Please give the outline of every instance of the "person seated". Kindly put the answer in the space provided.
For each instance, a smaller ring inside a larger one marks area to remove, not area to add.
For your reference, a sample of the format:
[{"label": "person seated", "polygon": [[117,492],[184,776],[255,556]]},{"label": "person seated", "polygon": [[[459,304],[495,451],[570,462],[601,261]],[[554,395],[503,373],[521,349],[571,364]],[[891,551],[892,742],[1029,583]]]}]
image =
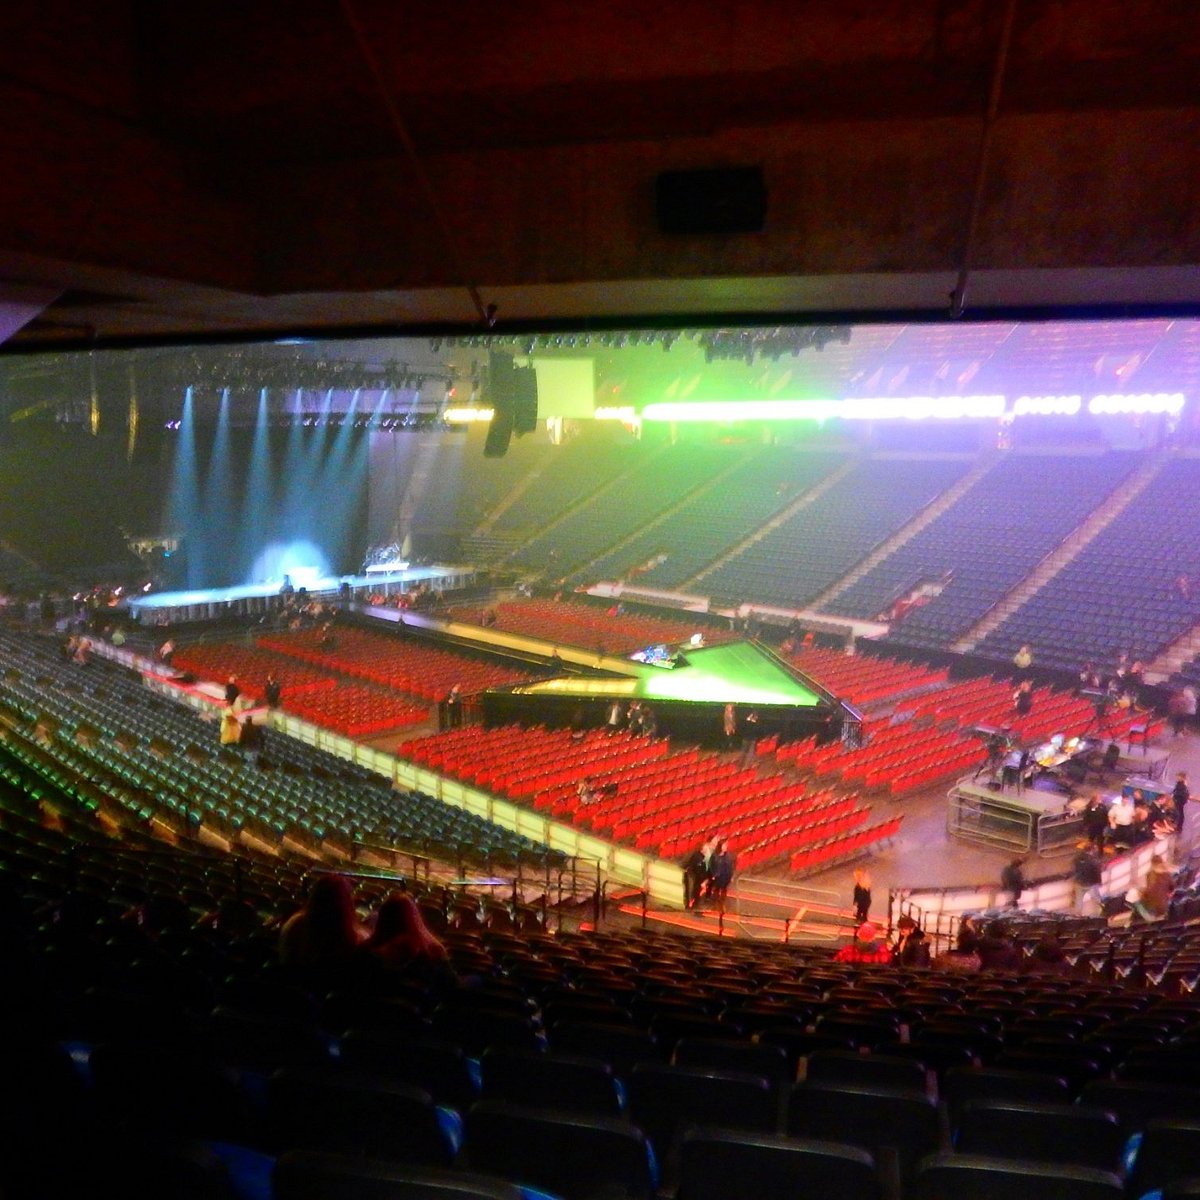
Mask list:
[{"label": "person seated", "polygon": [[280,933],[279,956],[283,965],[313,969],[337,968],[348,964],[357,948],[366,938],[356,915],[351,884],[344,876],[328,874],[319,877],[314,884],[307,903],[284,923]]},{"label": "person seated", "polygon": [[987,925],[977,947],[981,968],[985,970],[1016,970],[1021,965],[1022,955],[1020,950],[1009,935],[1006,927],[1002,921],[994,920]]},{"label": "person seated", "polygon": [[1036,943],[1030,956],[1022,965],[1022,974],[1045,975],[1064,975],[1070,970],[1063,948],[1052,938],[1046,938]]},{"label": "person seated", "polygon": [[899,966],[928,966],[930,962],[930,949],[924,932],[910,915],[902,915],[897,922],[897,935],[892,950],[892,961]]},{"label": "person seated", "polygon": [[892,960],[891,950],[878,938],[878,928],[871,922],[864,922],[857,928],[853,942],[839,949],[834,956],[834,962],[863,963],[886,963]]},{"label": "person seated", "polygon": [[370,969],[379,969],[391,976],[399,975],[431,985],[452,986],[457,983],[457,977],[449,961],[449,953],[444,945],[429,928],[415,899],[405,892],[395,892],[388,896],[378,910],[374,930],[358,951],[360,961]]}]

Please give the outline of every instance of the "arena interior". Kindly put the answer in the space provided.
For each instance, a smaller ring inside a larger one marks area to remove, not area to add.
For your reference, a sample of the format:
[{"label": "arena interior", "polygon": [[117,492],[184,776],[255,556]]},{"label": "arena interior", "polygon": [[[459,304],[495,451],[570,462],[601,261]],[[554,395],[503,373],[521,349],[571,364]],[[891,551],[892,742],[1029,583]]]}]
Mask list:
[{"label": "arena interior", "polygon": [[95,6],[17,1],[2,15],[0,245],[0,927],[10,964],[3,1005],[9,1109],[0,1167],[5,1198],[117,1195],[212,1200],[976,1200],[1200,1197],[1200,824],[1188,777],[1200,778],[1200,217],[1196,15],[1184,0],[902,0],[510,6],[384,4],[374,0]]}]

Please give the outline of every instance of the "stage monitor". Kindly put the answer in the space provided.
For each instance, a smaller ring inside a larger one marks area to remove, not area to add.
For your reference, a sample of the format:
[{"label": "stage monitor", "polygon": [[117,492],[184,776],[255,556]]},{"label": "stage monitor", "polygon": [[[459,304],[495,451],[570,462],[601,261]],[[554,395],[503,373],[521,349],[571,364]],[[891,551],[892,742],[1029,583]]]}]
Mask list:
[{"label": "stage monitor", "polygon": [[676,667],[681,661],[681,655],[664,644],[657,644],[638,651],[630,655],[630,660],[651,666],[670,669]]}]

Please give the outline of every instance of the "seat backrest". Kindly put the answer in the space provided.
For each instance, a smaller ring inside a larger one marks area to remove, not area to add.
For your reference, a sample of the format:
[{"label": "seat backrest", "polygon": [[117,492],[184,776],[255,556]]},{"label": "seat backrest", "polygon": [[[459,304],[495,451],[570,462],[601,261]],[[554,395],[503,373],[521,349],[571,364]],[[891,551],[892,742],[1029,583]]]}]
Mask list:
[{"label": "seat backrest", "polygon": [[1200,1087],[1160,1086],[1154,1083],[1124,1080],[1097,1080],[1086,1085],[1080,1096],[1081,1103],[1109,1109],[1117,1114],[1127,1135],[1145,1129],[1148,1122],[1157,1118],[1188,1120],[1200,1119]]},{"label": "seat backrest", "polygon": [[1092,1168],[1015,1161],[967,1154],[935,1155],[922,1163],[908,1192],[909,1200],[1119,1200],[1123,1195],[1120,1179],[1116,1174]]},{"label": "seat backrest", "polygon": [[821,1050],[809,1055],[805,1078],[807,1082],[887,1087],[914,1091],[924,1094],[927,1090],[926,1072],[918,1061],[884,1054],[861,1055],[853,1052],[830,1050]]},{"label": "seat backrest", "polygon": [[420,1087],[431,1094],[437,1103],[464,1110],[479,1097],[480,1088],[467,1057],[459,1045],[428,1037],[413,1038],[403,1032],[351,1029],[340,1040],[340,1056],[343,1066]]},{"label": "seat backrest", "polygon": [[480,1059],[483,1098],[503,1100],[526,1105],[601,1115],[618,1116],[622,1110],[622,1094],[611,1067],[596,1059],[499,1048],[491,1048]]},{"label": "seat backrest", "polygon": [[407,1084],[332,1068],[309,1069],[303,1068],[277,1071],[269,1080],[267,1109],[271,1143],[280,1150],[310,1148],[349,1153],[428,1166],[450,1166],[457,1148],[428,1092]]},{"label": "seat backrest", "polygon": [[952,1130],[957,1129],[964,1105],[970,1100],[1015,1101],[1037,1103],[1066,1103],[1069,1099],[1067,1080],[1053,1075],[996,1068],[966,1068],[956,1067],[947,1071],[943,1080],[941,1096],[947,1106]]},{"label": "seat backrest", "polygon": [[1146,1124],[1129,1179],[1129,1195],[1141,1197],[1153,1189],[1162,1189],[1200,1175],[1200,1120],[1151,1119]]},{"label": "seat backrest", "polygon": [[626,1078],[636,1064],[642,1062],[662,1062],[662,1054],[657,1042],[648,1031],[623,1025],[593,1022],[561,1021],[551,1032],[551,1049],[556,1052],[598,1058],[610,1065],[619,1078]]},{"label": "seat backrest", "polygon": [[970,1100],[963,1107],[955,1147],[960,1153],[1092,1167],[1114,1171],[1119,1168],[1124,1139],[1116,1114],[1104,1109],[1081,1105],[988,1100]]},{"label": "seat backrest", "polygon": [[517,1186],[485,1176],[443,1169],[433,1169],[312,1151],[290,1151],[277,1158],[272,1175],[273,1200],[375,1200],[522,1200],[522,1192]]},{"label": "seat backrest", "polygon": [[676,1044],[673,1062],[677,1066],[699,1068],[710,1070],[747,1072],[761,1076],[776,1086],[791,1082],[787,1053],[782,1047],[763,1042],[751,1042],[734,1039],[683,1038]]},{"label": "seat backrest", "polygon": [[819,1196],[824,1200],[877,1200],[881,1193],[873,1156],[862,1149],[819,1140],[727,1131],[699,1130],[684,1133],[680,1149],[679,1200],[796,1200],[800,1197]]},{"label": "seat backrest", "polygon": [[665,1160],[676,1137],[687,1127],[705,1125],[726,1128],[753,1129],[771,1133],[775,1130],[778,1109],[775,1094],[766,1078],[748,1073],[708,1071],[702,1068],[674,1067],[657,1064],[639,1064],[630,1075],[628,1087],[630,1117],[649,1137],[660,1160]]},{"label": "seat backrest", "polygon": [[823,1084],[799,1083],[791,1091],[786,1128],[793,1135],[837,1141],[869,1150],[878,1160],[881,1154],[895,1158],[903,1179],[909,1178],[919,1159],[939,1149],[940,1129],[937,1105],[931,1097],[900,1089],[833,1086]]},{"label": "seat backrest", "polygon": [[464,1153],[470,1168],[554,1192],[566,1200],[597,1200],[601,1197],[629,1200],[651,1200],[658,1183],[653,1153],[644,1133],[622,1120],[525,1107],[502,1101],[481,1100],[467,1114]]}]

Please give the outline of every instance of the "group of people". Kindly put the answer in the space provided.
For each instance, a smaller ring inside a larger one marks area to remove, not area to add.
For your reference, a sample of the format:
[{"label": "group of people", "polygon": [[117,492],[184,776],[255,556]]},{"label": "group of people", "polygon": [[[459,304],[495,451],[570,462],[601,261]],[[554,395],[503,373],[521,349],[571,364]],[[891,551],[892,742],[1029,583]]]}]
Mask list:
[{"label": "group of people", "polygon": [[901,966],[928,966],[930,962],[930,948],[926,935],[912,916],[906,914],[899,917],[893,938],[889,941],[881,936],[878,926],[869,921],[857,924],[853,941],[838,950],[834,957],[836,962],[861,963],[891,963]]},{"label": "group of people", "polygon": [[307,903],[284,922],[280,933],[279,956],[284,966],[315,972],[330,971],[348,975],[402,977],[427,985],[454,986],[458,983],[445,946],[430,929],[415,898],[402,889],[391,894],[380,905],[371,928],[357,914],[351,885],[343,875],[321,875],[314,884]]},{"label": "group of people", "polygon": [[735,870],[736,860],[727,840],[717,835],[712,835],[684,859],[683,871],[685,906],[690,909],[696,908],[703,899],[713,902],[723,910],[729,886],[732,882]]},{"label": "group of people", "polygon": [[630,701],[627,708],[618,700],[612,700],[606,712],[605,726],[609,735],[614,735],[624,728],[632,735],[651,737],[656,736],[658,729],[657,716],[652,708],[639,700]]},{"label": "group of people", "polygon": [[1092,794],[1081,813],[1086,846],[1099,855],[1126,850],[1153,840],[1180,833],[1183,829],[1187,806],[1191,798],[1187,772],[1180,771],[1177,775],[1171,794],[1157,797],[1147,796],[1141,788],[1131,788],[1107,801],[1099,792]]}]

